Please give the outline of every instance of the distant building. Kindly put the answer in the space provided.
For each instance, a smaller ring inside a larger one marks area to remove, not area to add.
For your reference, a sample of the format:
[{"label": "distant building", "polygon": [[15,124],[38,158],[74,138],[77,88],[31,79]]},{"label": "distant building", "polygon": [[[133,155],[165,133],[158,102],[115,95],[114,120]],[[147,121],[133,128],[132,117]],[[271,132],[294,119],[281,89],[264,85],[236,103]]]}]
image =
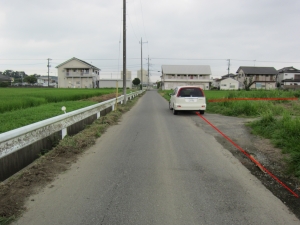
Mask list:
[{"label": "distant building", "polygon": [[149,79],[148,75],[148,71],[143,69],[142,73],[141,74],[141,70],[137,70],[137,78],[139,78],[141,82],[142,85],[142,83],[144,84],[148,84],[149,80],[147,79]]},{"label": "distant building", "polygon": [[228,74],[221,76],[221,79],[230,78],[236,79],[234,78],[238,75],[234,74],[230,73],[231,74]]},{"label": "distant building", "polygon": [[[131,71],[127,70],[126,71],[126,80],[131,80]],[[121,71],[121,74],[120,79],[124,80],[123,79],[123,71]]]},{"label": "distant building", "polygon": [[[117,84],[119,88],[123,88],[123,79],[100,79],[99,82],[99,88],[116,88]],[[127,79],[126,82],[126,88],[130,88],[131,90],[132,86],[132,83],[131,79]]]},{"label": "distant building", "polygon": [[300,70],[297,69],[293,67],[285,67],[276,71],[278,72],[277,81],[278,82],[279,82],[281,86],[294,85],[300,85]]},{"label": "distant building", "polygon": [[62,63],[56,67],[58,70],[58,87],[61,88],[95,88],[99,87],[100,73],[100,69],[84,61],[74,57]]},{"label": "distant building", "polygon": [[[38,84],[42,86],[48,86],[48,76],[40,76],[38,77],[37,78],[37,84]],[[49,86],[55,86],[56,88],[58,81],[58,77],[54,76],[49,76]]]},{"label": "distant building", "polygon": [[239,82],[236,80],[232,78],[228,77],[229,78],[221,79],[221,81],[219,83],[220,90],[238,90],[239,88]]},{"label": "distant building", "polygon": [[201,88],[204,90],[209,90],[210,83],[212,83],[212,80],[210,78],[211,73],[211,69],[209,65],[162,65],[162,74],[161,78],[162,84],[162,89],[164,90],[168,90],[173,89],[177,86],[187,86],[185,85],[196,86]]},{"label": "distant building", "polygon": [[9,82],[9,84],[12,80],[12,78],[5,76],[1,74],[0,75],[0,82]]},{"label": "distant building", "polygon": [[240,87],[244,89],[245,88],[244,81],[247,81],[249,85],[249,89],[267,89],[267,90],[276,88],[276,78],[278,73],[274,67],[258,67],[240,66],[237,71],[237,79],[240,83]]}]

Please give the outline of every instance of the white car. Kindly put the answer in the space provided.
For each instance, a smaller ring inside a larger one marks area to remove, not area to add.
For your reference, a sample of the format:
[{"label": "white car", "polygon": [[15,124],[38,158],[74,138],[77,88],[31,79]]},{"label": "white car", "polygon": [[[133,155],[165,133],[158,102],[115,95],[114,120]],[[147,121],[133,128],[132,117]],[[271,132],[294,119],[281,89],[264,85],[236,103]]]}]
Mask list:
[{"label": "white car", "polygon": [[174,89],[173,93],[170,94],[171,97],[169,103],[169,109],[174,111],[173,112],[174,116],[175,115],[180,111],[184,110],[191,111],[199,111],[201,115],[202,113],[203,115],[206,109],[206,99],[203,91],[201,88],[194,86],[179,86]]}]

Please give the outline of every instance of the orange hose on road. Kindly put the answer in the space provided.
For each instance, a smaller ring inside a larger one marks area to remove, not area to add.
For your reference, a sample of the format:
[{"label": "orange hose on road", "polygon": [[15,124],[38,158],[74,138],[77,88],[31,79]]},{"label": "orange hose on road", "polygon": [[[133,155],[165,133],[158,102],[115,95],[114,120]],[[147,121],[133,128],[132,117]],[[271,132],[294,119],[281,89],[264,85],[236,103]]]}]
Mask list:
[{"label": "orange hose on road", "polygon": [[282,101],[289,100],[298,100],[298,98],[294,97],[290,97],[292,98],[230,98],[224,99],[226,98],[222,99],[212,99],[207,101],[210,102],[220,102],[235,101],[252,100],[262,100],[273,101],[284,100]]},{"label": "orange hose on road", "polygon": [[196,114],[213,128],[219,133],[226,139],[231,143],[245,155],[254,163],[262,170],[269,174],[272,178],[280,184],[291,193],[296,197],[299,198],[299,196],[292,190],[280,180],[268,170],[253,157],[234,142],[227,136],[223,133],[216,127],[205,118],[198,112]]}]

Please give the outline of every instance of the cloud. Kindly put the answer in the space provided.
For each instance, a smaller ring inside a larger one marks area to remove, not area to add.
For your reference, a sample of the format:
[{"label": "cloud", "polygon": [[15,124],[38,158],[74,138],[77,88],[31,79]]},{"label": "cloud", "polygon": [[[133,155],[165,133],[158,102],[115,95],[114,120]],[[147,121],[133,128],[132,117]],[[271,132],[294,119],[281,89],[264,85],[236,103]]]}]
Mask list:
[{"label": "cloud", "polygon": [[[141,38],[149,43],[143,45],[144,69],[147,65],[146,57],[152,58],[150,66],[154,76],[159,78],[159,71],[162,64],[202,64],[211,65],[213,76],[220,76],[227,73],[227,59],[231,59],[232,66],[231,71],[235,71],[241,65],[273,66],[278,69],[284,66],[292,66],[300,68],[300,63],[275,63],[277,62],[300,62],[298,40],[299,32],[297,28],[300,17],[298,11],[300,2],[296,0],[288,0],[283,3],[279,0],[250,1],[244,0],[233,0],[229,1],[219,0],[187,0],[183,1],[165,0],[127,0],[127,61],[128,69],[132,70],[135,77],[136,70],[140,69],[140,56],[141,46],[139,42]],[[23,1],[19,0],[11,1],[0,1],[0,50],[2,59],[43,59],[52,58],[54,66],[72,57],[77,57],[91,62],[101,69],[103,74],[115,74],[119,76],[122,65],[122,1],[116,0],[107,1],[87,0],[83,1],[75,0],[55,0],[49,1],[31,0]],[[11,69],[25,70],[29,68],[16,61],[10,61]],[[8,62],[0,61],[0,71],[7,69]],[[29,67],[33,71],[46,71],[43,64],[42,67]]]}]

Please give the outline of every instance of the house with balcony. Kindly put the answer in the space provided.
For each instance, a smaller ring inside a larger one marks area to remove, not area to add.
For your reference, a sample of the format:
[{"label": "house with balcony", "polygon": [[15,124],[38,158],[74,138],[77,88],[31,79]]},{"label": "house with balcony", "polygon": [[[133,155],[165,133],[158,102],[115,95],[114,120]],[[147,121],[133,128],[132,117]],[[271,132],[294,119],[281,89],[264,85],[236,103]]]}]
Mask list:
[{"label": "house with balcony", "polygon": [[293,86],[295,85],[300,86],[300,70],[297,69],[293,67],[285,67],[276,71],[278,72],[277,81],[282,86]]},{"label": "house with balcony", "polygon": [[212,82],[210,78],[211,73],[211,69],[209,65],[162,65],[162,74],[161,78],[162,86],[162,90],[169,90],[173,89],[177,86],[196,86],[201,88],[204,90],[209,90],[210,84]]},{"label": "house with balcony", "polygon": [[277,88],[276,87],[276,80],[278,72],[277,71],[274,67],[258,67],[240,66],[237,71],[236,74],[237,72],[236,80],[238,80],[240,85],[241,90],[246,88],[245,83],[249,88],[250,89],[264,89],[268,90]]},{"label": "house with balcony", "polygon": [[100,73],[100,69],[84,61],[74,57],[62,63],[55,67],[58,69],[58,88],[99,88]]}]

